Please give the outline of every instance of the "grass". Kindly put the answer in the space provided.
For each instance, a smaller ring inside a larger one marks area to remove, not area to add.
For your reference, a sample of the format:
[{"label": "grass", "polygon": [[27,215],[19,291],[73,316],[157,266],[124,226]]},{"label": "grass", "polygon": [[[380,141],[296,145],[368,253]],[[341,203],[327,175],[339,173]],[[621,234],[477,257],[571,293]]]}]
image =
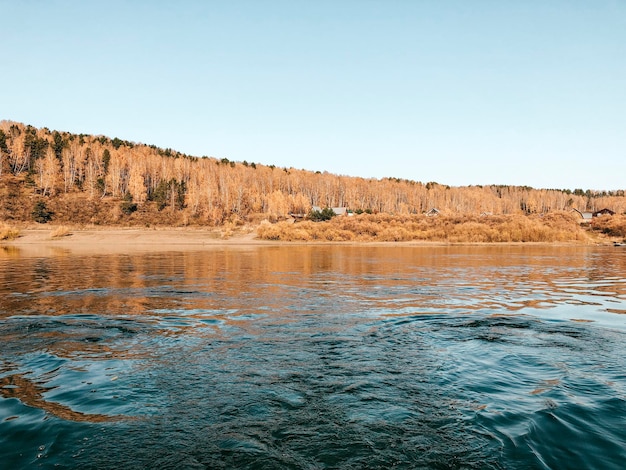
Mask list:
[{"label": "grass", "polygon": [[0,223],[0,241],[7,241],[12,240],[19,237],[20,233],[19,229],[4,223]]},{"label": "grass", "polygon": [[590,238],[572,214],[563,212],[556,212],[543,215],[526,215],[488,216],[428,217],[424,215],[411,215],[407,216],[380,214],[371,215],[363,214],[351,217],[336,217],[326,222],[317,222],[307,221],[296,223],[281,222],[274,224],[267,222],[261,224],[257,230],[257,236],[262,239],[288,241],[380,241],[388,242],[423,241],[458,243],[550,242],[585,242]]},{"label": "grass", "polygon": [[54,238],[60,238],[64,237],[69,236],[72,234],[70,228],[66,226],[59,226],[51,232],[51,237]]}]

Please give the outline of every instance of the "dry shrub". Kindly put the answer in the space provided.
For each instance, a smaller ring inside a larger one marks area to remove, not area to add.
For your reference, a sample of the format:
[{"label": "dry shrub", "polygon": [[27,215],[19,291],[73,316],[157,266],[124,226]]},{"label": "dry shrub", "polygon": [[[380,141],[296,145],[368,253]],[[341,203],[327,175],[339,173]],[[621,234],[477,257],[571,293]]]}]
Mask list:
[{"label": "dry shrub", "polygon": [[225,226],[227,227],[222,228],[220,236],[222,239],[226,240],[230,239],[233,235],[233,232],[231,227]]},{"label": "dry shrub", "polygon": [[541,220],[543,224],[547,226],[551,231],[552,237],[557,241],[564,241],[575,240],[579,241],[586,240],[589,238],[586,232],[581,228],[578,217],[571,212],[553,212],[544,215]]},{"label": "dry shrub", "polygon": [[305,230],[301,229],[295,229],[290,231],[290,239],[293,241],[309,241],[311,240],[311,236],[309,232]]},{"label": "dry shrub", "polygon": [[474,243],[491,242],[496,242],[501,241],[499,232],[485,223],[481,223],[476,221],[471,220],[465,223],[460,223],[452,228],[448,234],[449,241],[454,242],[470,242]]},{"label": "dry shrub", "polygon": [[315,222],[307,221],[290,225],[282,223],[274,224],[265,223],[259,227],[258,236],[263,239],[291,241],[297,240],[344,241],[409,241],[416,240],[461,243],[534,242],[558,242],[586,240],[587,236],[572,215],[567,213],[554,213],[541,216],[509,215],[480,217],[470,216],[460,216],[448,217],[444,216],[430,217],[418,215],[363,214],[352,217],[337,217],[325,222]]},{"label": "dry shrub", "polygon": [[51,232],[51,238],[60,238],[68,236],[72,235],[71,234],[69,227],[65,226],[59,226]]},{"label": "dry shrub", "polygon": [[408,241],[413,239],[412,234],[405,228],[401,226],[392,226],[382,229],[379,234],[377,238],[381,241]]},{"label": "dry shrub", "polygon": [[354,240],[355,236],[354,232],[349,231],[338,228],[327,222],[317,234],[317,239],[328,241],[349,241]]},{"label": "dry shrub", "polygon": [[19,229],[4,223],[0,223],[0,240],[12,240],[18,237],[20,233]]},{"label": "dry shrub", "polygon": [[313,237],[311,228],[312,224],[308,223],[309,227],[295,224],[285,221],[275,224],[279,231],[278,233],[279,237],[274,239],[289,241],[310,241]]},{"label": "dry shrub", "polygon": [[236,214],[232,214],[229,219],[228,222],[232,224],[233,226],[238,227],[245,225],[245,221],[240,215]]},{"label": "dry shrub", "polygon": [[591,223],[592,230],[598,231],[609,236],[621,238],[626,240],[626,215],[614,215],[612,216],[603,216],[594,218]]},{"label": "dry shrub", "polygon": [[506,242],[544,242],[563,241],[557,239],[549,228],[541,223],[537,218],[521,215],[508,216],[498,227],[499,237],[497,241]]},{"label": "dry shrub", "polygon": [[380,223],[369,219],[367,214],[362,214],[356,216],[337,218],[333,220],[342,230],[346,230],[352,232],[357,237],[363,239],[376,238],[382,227]]},{"label": "dry shrub", "polygon": [[250,224],[255,226],[260,225],[263,221],[268,219],[268,215],[263,213],[253,213],[249,215],[248,215],[247,219]]},{"label": "dry shrub", "polygon": [[280,231],[278,226],[272,225],[269,221],[265,220],[260,223],[257,229],[257,237],[261,239],[270,240],[280,240]]},{"label": "dry shrub", "polygon": [[274,224],[264,220],[257,229],[257,236],[262,239],[269,240],[292,241],[349,241],[354,239],[354,233],[348,230],[341,229],[328,222],[315,223],[308,221],[296,224],[284,221]]},{"label": "dry shrub", "polygon": [[301,223],[288,225],[283,223],[279,224],[284,228],[283,233],[282,240],[287,240],[292,241],[296,240],[307,241],[311,240],[322,241],[348,241],[354,239],[354,232],[343,229],[334,224],[329,221],[325,222],[315,222],[307,221]]},{"label": "dry shrub", "polygon": [[257,238],[268,240],[293,241],[306,241],[312,238],[310,230],[301,224],[295,224],[284,221],[274,224],[270,223],[267,219],[261,223],[257,229]]}]

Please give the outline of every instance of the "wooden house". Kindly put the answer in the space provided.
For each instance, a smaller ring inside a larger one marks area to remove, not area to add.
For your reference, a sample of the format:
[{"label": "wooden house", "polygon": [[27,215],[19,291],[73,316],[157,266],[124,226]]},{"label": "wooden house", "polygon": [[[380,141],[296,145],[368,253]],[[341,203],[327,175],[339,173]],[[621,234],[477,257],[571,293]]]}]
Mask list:
[{"label": "wooden house", "polygon": [[573,212],[576,212],[580,217],[579,223],[590,223],[593,217],[593,213],[591,212],[583,212],[577,209],[573,209]]},{"label": "wooden house", "polygon": [[593,211],[592,217],[597,217],[609,215],[610,216],[615,215],[615,212],[607,208],[605,208],[598,211],[594,212]]}]

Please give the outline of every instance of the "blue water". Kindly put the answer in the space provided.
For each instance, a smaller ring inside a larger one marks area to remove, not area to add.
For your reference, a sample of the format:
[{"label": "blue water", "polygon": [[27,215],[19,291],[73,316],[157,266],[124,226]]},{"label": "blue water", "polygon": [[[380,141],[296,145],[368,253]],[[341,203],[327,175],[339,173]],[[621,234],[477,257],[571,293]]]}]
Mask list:
[{"label": "blue water", "polygon": [[626,250],[612,247],[446,247],[265,246],[144,254],[78,256],[63,252],[39,257],[13,250],[0,253],[0,468],[166,468],[357,469],[367,468],[622,469],[626,458]]}]

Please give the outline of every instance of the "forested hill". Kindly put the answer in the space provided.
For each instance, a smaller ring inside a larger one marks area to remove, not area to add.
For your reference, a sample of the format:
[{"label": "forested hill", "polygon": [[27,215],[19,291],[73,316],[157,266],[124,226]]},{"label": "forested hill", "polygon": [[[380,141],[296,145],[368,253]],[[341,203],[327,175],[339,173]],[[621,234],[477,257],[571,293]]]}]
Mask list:
[{"label": "forested hill", "polygon": [[480,186],[452,187],[431,182],[425,183],[397,178],[370,179],[346,176],[222,159],[189,156],[172,150],[113,138],[39,129],[19,123],[0,120],[0,220],[30,221],[40,213],[40,221],[50,218],[65,222],[105,224],[199,224],[218,225],[228,222],[257,222],[263,219],[278,220],[292,213],[307,214],[312,206],[329,207],[347,207],[355,211],[398,214],[420,214],[435,208],[443,214],[458,215],[541,213],[566,210],[595,211],[606,207],[618,213],[626,212],[625,191],[603,192],[576,190],[538,189],[514,186]]}]

